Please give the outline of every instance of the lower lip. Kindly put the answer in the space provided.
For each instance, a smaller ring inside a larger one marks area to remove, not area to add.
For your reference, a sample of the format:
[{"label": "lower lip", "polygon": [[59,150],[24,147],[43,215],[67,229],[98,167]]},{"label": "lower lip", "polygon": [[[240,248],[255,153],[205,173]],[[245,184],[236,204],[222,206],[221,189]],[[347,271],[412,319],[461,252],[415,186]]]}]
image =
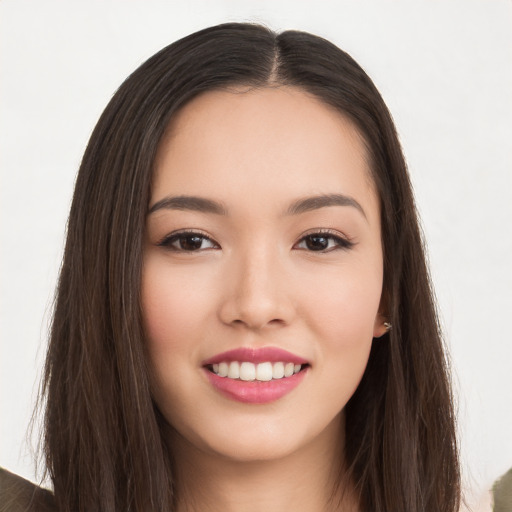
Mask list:
[{"label": "lower lip", "polygon": [[206,375],[209,381],[220,393],[229,398],[243,403],[262,404],[273,402],[285,396],[298,386],[302,381],[308,369],[307,368],[289,377],[268,381],[247,381],[237,380],[219,376],[205,368]]}]

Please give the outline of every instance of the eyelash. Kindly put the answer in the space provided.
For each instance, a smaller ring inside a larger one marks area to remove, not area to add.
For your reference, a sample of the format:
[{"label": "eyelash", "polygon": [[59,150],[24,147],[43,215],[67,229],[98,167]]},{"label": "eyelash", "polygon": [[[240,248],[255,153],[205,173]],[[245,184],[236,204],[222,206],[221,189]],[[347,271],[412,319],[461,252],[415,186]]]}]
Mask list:
[{"label": "eyelash", "polygon": [[[198,252],[201,250],[206,250],[219,248],[220,246],[206,234],[200,231],[182,231],[172,233],[164,237],[157,245],[165,248],[172,251],[186,253]],[[203,240],[209,241],[213,246],[206,249],[186,249],[178,247],[174,247],[173,244],[182,240],[187,239],[196,238],[201,239],[201,245]]]},{"label": "eyelash", "polygon": [[[310,232],[304,235],[294,244],[293,248],[310,252],[327,253],[336,250],[350,250],[355,244],[350,240],[340,235],[338,232],[326,229],[321,229]],[[164,237],[157,245],[175,252],[190,253],[221,248],[218,244],[206,234],[200,231],[182,231],[172,233]],[[206,248],[201,247],[188,249],[172,246],[177,242],[187,239],[196,238],[202,246],[203,241],[209,241],[213,246]],[[300,248],[299,245],[303,243],[307,244],[307,240],[311,241],[315,238],[327,240],[327,248],[316,250],[306,247]],[[335,244],[330,247],[328,247],[332,241]]]},{"label": "eyelash", "polygon": [[330,241],[334,241],[334,246],[329,247],[317,251],[306,248],[302,249],[310,252],[327,253],[336,250],[349,250],[356,244],[346,237],[339,234],[339,232],[327,229],[317,229],[302,236],[298,242],[294,245],[294,249],[299,244],[304,242],[308,239],[318,238],[322,238]]}]

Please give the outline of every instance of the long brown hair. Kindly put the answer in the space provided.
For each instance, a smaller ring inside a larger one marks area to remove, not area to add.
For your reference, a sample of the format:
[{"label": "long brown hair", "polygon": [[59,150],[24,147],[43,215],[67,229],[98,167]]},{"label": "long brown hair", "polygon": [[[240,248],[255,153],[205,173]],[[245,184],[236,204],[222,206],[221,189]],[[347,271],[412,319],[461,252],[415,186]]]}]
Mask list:
[{"label": "long brown hair", "polygon": [[58,506],[63,511],[172,511],[174,499],[172,454],[162,434],[165,424],[151,397],[139,295],[145,223],[150,194],[154,158],[163,133],[177,110],[201,92],[237,85],[256,87],[288,85],[302,88],[349,117],[362,134],[370,155],[372,174],[380,197],[384,267],[383,301],[394,329],[373,344],[368,365],[359,387],[346,406],[346,463],[365,511],[424,512],[438,511],[451,512],[458,510],[460,485],[452,400],[447,369],[414,201],[405,163],[390,114],[372,81],[351,57],[324,39],[303,32],[289,31],[278,34],[258,25],[232,23],[205,29],[168,46],[149,59],[124,82],[105,109],[91,137],[78,174],[68,226],[66,246],[58,288],[42,391],[46,401],[44,451]]}]

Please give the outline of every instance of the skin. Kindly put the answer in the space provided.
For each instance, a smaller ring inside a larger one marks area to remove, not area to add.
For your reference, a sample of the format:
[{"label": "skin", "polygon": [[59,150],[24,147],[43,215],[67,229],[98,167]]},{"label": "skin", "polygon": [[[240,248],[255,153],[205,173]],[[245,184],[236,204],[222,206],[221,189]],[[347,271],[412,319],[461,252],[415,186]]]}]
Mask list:
[{"label": "skin", "polygon": [[[154,398],[171,427],[169,437],[178,470],[179,510],[335,510],[339,502],[330,500],[343,455],[344,407],[356,389],[367,363],[372,340],[386,332],[380,306],[383,274],[379,203],[370,174],[363,141],[350,121],[306,92],[290,87],[207,92],[186,105],[172,122],[157,155],[147,230],[142,285],[143,314],[153,375]],[[223,396],[209,383],[201,362],[219,353],[239,347],[268,347],[280,347],[308,360],[310,366],[301,384],[287,395],[270,404],[244,404]],[[221,203],[223,214],[157,207],[161,201],[173,196],[196,196]],[[360,205],[327,206],[293,214],[288,211],[296,201],[313,196],[343,194]],[[311,234],[324,230],[326,250],[311,250]],[[200,232],[196,250],[190,250],[190,236],[168,237],[179,230]],[[356,501],[347,482],[343,510],[357,510]]]}]

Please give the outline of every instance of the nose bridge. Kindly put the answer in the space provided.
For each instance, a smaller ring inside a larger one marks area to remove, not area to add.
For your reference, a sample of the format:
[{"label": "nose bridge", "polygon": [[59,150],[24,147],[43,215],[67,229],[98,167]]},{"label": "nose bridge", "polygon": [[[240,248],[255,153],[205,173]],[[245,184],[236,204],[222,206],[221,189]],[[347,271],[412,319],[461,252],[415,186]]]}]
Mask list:
[{"label": "nose bridge", "polygon": [[229,292],[223,304],[223,321],[232,324],[243,324],[252,329],[259,328],[272,324],[285,323],[289,321],[289,315],[286,305],[286,286],[284,273],[279,261],[278,253],[269,244],[261,243],[235,255],[230,271],[229,284]]}]

